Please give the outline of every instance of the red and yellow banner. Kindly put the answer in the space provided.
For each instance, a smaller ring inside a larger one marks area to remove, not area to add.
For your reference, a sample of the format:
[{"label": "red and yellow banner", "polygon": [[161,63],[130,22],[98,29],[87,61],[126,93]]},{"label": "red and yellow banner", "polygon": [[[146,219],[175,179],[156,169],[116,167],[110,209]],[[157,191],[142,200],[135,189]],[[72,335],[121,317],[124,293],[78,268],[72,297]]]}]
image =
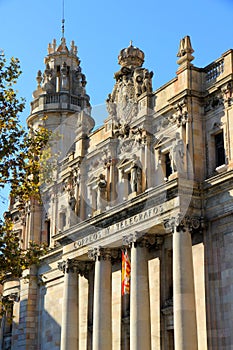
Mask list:
[{"label": "red and yellow banner", "polygon": [[123,250],[122,251],[122,295],[129,294],[130,294],[130,283],[131,265],[130,260],[128,254],[127,249]]}]

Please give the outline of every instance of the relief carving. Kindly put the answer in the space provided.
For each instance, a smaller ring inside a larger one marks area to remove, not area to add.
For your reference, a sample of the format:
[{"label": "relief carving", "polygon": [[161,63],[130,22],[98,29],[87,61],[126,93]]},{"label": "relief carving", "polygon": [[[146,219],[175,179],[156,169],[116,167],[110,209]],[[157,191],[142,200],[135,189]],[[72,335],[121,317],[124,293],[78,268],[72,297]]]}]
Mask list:
[{"label": "relief carving", "polygon": [[206,113],[210,111],[215,109],[224,104],[224,97],[223,93],[219,92],[216,94],[211,96],[206,102],[204,106],[204,112]]},{"label": "relief carving", "polygon": [[119,56],[119,64],[123,67],[117,72],[116,72],[114,77],[116,81],[115,85],[111,94],[108,95],[106,102],[109,115],[111,117],[116,121],[121,121],[121,124],[129,124],[134,119],[135,119],[138,113],[138,99],[143,93],[151,94],[152,90],[152,82],[153,72],[151,72],[147,69],[141,67],[144,60],[144,53],[131,45],[127,48],[122,50]]},{"label": "relief carving", "polygon": [[196,230],[202,230],[204,226],[204,221],[202,217],[196,216],[191,216],[187,215],[183,216],[180,212],[176,217],[174,217],[164,220],[164,226],[165,230],[170,231],[174,231],[175,229],[178,231],[183,230],[187,230],[191,233]]},{"label": "relief carving", "polygon": [[184,170],[184,143],[182,139],[180,139],[180,134],[178,133],[176,133],[176,138],[174,142],[173,143],[172,153],[173,169],[175,171],[179,171],[177,172],[182,173]]},{"label": "relief carving", "polygon": [[226,107],[228,107],[232,106],[233,100],[233,91],[232,82],[227,83],[225,86],[223,86],[221,90],[223,93],[223,100]]},{"label": "relief carving", "polygon": [[80,275],[80,276],[84,276],[86,278],[88,277],[88,273],[92,268],[93,264],[91,262],[87,261],[81,261],[74,259],[68,259],[64,261],[58,262],[58,269],[64,273],[76,273]]},{"label": "relief carving", "polygon": [[174,105],[174,109],[176,110],[176,113],[169,117],[168,116],[168,120],[171,124],[175,124],[179,127],[186,124],[189,120],[189,118],[187,108],[187,102],[185,98],[178,103]]}]

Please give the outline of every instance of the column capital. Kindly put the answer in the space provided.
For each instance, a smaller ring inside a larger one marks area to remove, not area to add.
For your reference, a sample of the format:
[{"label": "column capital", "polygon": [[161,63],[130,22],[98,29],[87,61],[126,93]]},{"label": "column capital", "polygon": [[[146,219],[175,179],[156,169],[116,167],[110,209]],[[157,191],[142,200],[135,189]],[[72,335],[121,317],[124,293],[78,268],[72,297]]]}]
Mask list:
[{"label": "column capital", "polygon": [[117,249],[113,249],[101,247],[96,247],[89,250],[88,251],[88,257],[92,260],[97,261],[102,260],[106,260],[110,261],[113,259],[117,259],[119,256],[119,250]]},{"label": "column capital", "polygon": [[62,271],[63,271],[64,275],[66,273],[76,273],[81,275],[82,276],[87,277],[88,270],[89,271],[92,267],[92,263],[87,261],[81,261],[74,259],[69,259],[59,262],[58,263],[58,269]]},{"label": "column capital", "polygon": [[155,235],[149,234],[144,234],[137,232],[134,233],[127,236],[123,236],[122,240],[123,246],[127,246],[132,247],[132,245],[142,247],[146,247],[148,248],[152,246],[160,247],[163,242],[163,238]]},{"label": "column capital", "polygon": [[164,220],[164,228],[168,231],[173,231],[175,230],[179,232],[180,230],[192,232],[199,229],[203,229],[204,221],[203,217],[197,216],[191,216],[185,215],[187,216],[182,216],[182,214],[178,214],[176,217],[172,217]]}]

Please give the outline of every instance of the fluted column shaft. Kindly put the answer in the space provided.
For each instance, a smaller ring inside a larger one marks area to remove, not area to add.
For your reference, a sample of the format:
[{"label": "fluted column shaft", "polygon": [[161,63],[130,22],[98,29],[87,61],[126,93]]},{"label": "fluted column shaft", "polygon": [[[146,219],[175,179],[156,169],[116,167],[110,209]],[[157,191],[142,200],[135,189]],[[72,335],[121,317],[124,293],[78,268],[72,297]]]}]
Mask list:
[{"label": "fluted column shaft", "polygon": [[93,320],[93,350],[112,350],[112,293],[111,289],[112,271],[111,259],[110,250],[101,248],[95,250],[94,254],[95,262],[94,292]]},{"label": "fluted column shaft", "polygon": [[67,261],[64,270],[65,275],[64,278],[64,291],[62,309],[62,316],[61,339],[61,350],[78,350],[79,348],[78,342],[79,342],[78,305],[78,274],[76,269],[72,261]]},{"label": "fluted column shaft", "polygon": [[148,270],[147,249],[144,244],[139,244],[136,242],[132,243],[131,252],[131,272],[130,307],[130,350],[151,350],[151,338],[150,315],[149,288]]},{"label": "fluted column shaft", "polygon": [[175,346],[175,350],[198,350],[197,339],[196,310],[195,304],[194,281],[193,267],[192,250],[192,244],[190,232],[182,227],[175,227],[173,235],[173,291],[174,313],[174,326]]}]

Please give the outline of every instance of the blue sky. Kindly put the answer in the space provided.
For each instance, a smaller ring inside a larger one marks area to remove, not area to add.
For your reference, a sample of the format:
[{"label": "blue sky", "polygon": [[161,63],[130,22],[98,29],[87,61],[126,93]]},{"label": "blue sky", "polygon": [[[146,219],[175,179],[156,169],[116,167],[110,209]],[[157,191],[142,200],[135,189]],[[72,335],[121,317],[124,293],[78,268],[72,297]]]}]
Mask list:
[{"label": "blue sky", "polygon": [[[118,70],[117,57],[121,48],[128,47],[130,40],[145,52],[145,67],[154,71],[153,88],[156,89],[174,77],[177,69],[176,58],[180,39],[186,35],[190,35],[195,57],[194,64],[199,67],[205,66],[220,56],[224,52],[233,47],[233,0],[168,0],[164,1],[150,0],[141,1],[137,0],[99,1],[85,1],[65,0],[65,35],[68,44],[73,39],[77,46],[82,68],[87,78],[87,91],[91,98],[97,125],[101,124],[103,117],[99,105],[103,105],[114,84],[113,74]],[[26,108],[21,117],[23,124],[30,111],[30,104],[32,93],[36,86],[36,74],[39,69],[44,70],[43,58],[47,53],[47,45],[55,37],[59,42],[61,34],[62,0],[42,0],[38,1],[24,0],[0,0],[0,48],[4,50],[7,57],[15,56],[20,59],[23,73],[18,84],[19,95],[26,98]],[[7,190],[0,190],[0,214],[8,207],[3,203],[2,196],[7,198]]]}]

